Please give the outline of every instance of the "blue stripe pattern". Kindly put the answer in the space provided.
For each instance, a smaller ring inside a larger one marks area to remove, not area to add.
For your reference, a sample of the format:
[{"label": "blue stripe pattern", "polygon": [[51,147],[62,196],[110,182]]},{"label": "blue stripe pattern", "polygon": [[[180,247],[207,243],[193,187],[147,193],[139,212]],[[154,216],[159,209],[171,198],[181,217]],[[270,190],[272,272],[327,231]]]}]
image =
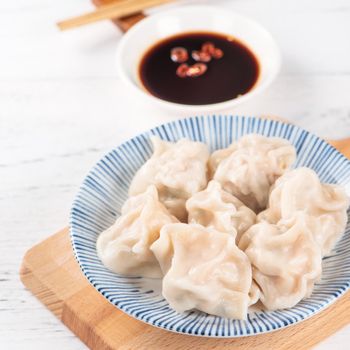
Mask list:
[{"label": "blue stripe pattern", "polygon": [[321,311],[332,303],[349,289],[350,283],[350,225],[348,224],[345,232],[328,257],[323,259],[323,273],[321,281],[315,285],[314,291],[311,297],[300,302],[293,308],[271,312],[260,310],[250,311],[246,321],[226,319],[196,311],[179,314],[172,310],[162,296],[160,280],[154,280],[138,277],[125,277],[111,272],[103,266],[97,255],[95,245],[98,234],[113,224],[120,213],[121,206],[126,199],[129,185],[136,171],[153,154],[149,136],[156,135],[166,141],[176,141],[183,137],[206,143],[212,151],[229,146],[235,140],[248,133],[256,133],[268,136],[278,136],[289,140],[297,148],[297,159],[295,167],[307,166],[315,170],[322,181],[344,185],[349,191],[350,187],[350,162],[333,147],[318,137],[296,126],[276,121],[252,117],[230,116],[198,116],[164,124],[135,137],[116,148],[102,158],[93,168],[85,179],[72,205],[70,220],[70,231],[74,253],[84,274],[95,288],[114,305],[128,314],[151,325],[175,332],[208,337],[236,337],[253,335],[273,331],[299,322]]}]

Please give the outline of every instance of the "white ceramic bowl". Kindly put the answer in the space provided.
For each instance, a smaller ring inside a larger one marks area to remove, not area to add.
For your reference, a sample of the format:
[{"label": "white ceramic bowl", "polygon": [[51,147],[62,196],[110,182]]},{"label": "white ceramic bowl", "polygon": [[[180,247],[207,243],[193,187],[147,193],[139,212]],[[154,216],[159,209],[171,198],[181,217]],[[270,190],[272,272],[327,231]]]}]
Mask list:
[{"label": "white ceramic bowl", "polygon": [[[179,7],[153,15],[139,22],[126,33],[118,46],[116,59],[119,76],[130,86],[141,95],[166,107],[197,112],[200,110],[215,111],[233,107],[249,99],[267,87],[277,75],[281,62],[281,58],[279,50],[271,35],[260,25],[252,20],[223,8],[197,5],[199,6],[187,6]],[[242,96],[220,103],[204,105],[194,105],[178,104],[163,100],[148,93],[143,87],[138,75],[138,67],[143,54],[158,41],[170,36],[191,31],[201,31],[227,34],[236,38],[245,44],[257,57],[260,67],[260,72],[258,80],[252,89]]]}]

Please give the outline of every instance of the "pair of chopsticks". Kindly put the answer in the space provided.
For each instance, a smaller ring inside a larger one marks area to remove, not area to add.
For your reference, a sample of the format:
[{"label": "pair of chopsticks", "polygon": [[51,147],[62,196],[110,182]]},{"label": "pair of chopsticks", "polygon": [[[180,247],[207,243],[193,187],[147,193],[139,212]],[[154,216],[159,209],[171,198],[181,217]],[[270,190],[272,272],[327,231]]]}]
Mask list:
[{"label": "pair of chopsticks", "polygon": [[80,26],[106,19],[113,19],[120,18],[138,13],[148,8],[169,2],[174,0],[122,0],[122,1],[108,5],[102,6],[92,12],[88,13],[69,19],[56,23],[61,30],[71,29]]}]

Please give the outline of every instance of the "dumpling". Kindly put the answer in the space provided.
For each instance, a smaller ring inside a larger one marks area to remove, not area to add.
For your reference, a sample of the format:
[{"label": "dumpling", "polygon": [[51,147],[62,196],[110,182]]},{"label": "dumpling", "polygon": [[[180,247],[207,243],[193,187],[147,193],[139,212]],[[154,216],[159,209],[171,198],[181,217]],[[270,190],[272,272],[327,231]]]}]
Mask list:
[{"label": "dumpling", "polygon": [[221,184],[213,179],[208,185],[206,189],[193,195],[186,203],[186,208],[188,212],[188,219],[189,223],[197,223],[207,227],[212,227],[219,231],[233,234],[236,238],[236,242],[238,242],[241,236],[249,227],[255,223],[256,219],[256,214],[235,197],[221,188]]},{"label": "dumpling", "polygon": [[226,149],[216,151],[211,155],[209,163],[210,172],[215,180],[221,183],[223,189],[229,192],[238,198],[247,206],[256,212],[258,212],[266,207],[270,188],[277,178],[283,174],[292,164],[295,160],[296,156],[295,148],[285,139],[274,137],[266,137],[254,134],[250,134],[243,137]]},{"label": "dumpling", "polygon": [[205,188],[207,184],[207,162],[209,158],[209,151],[205,144],[186,139],[182,139],[174,143],[164,141],[156,137],[151,137],[154,150],[152,157],[139,169],[132,181],[129,190],[129,195],[135,195],[144,192],[148,185],[153,184],[157,187],[160,200],[167,207],[171,214],[175,215],[180,221],[187,221],[187,214],[185,206],[186,200],[195,193]]},{"label": "dumpling", "polygon": [[291,170],[278,179],[272,188],[270,193],[268,209],[258,215],[259,221],[266,220],[271,223],[276,223],[282,219],[288,219],[294,216],[297,211],[302,211],[310,216],[308,220],[311,229],[315,239],[321,248],[324,255],[329,253],[339,236],[344,232],[347,220],[347,215],[346,211],[349,204],[348,198],[343,188],[337,185],[327,184],[322,184],[314,171],[308,168],[304,167]]},{"label": "dumpling", "polygon": [[150,248],[153,242],[159,238],[160,231],[163,225],[170,223],[178,222],[178,220],[169,213],[162,203],[159,202],[156,187],[151,185],[147,189],[143,194],[129,198],[125,203],[121,211],[121,215],[112,226],[100,234],[97,240],[97,249],[98,255],[105,266],[114,272],[126,275],[132,275],[156,278],[162,277],[162,273],[158,262]]},{"label": "dumpling", "polygon": [[320,249],[316,243],[307,223],[307,215],[300,212],[291,219],[280,221],[277,225],[269,223],[265,221],[251,226],[246,233],[244,233],[239,243],[239,248],[243,250],[248,257],[252,265],[252,270],[253,278],[257,286],[260,290],[259,296],[261,301],[268,310],[274,310],[292,307],[301,300],[311,295],[313,288],[315,282],[319,280],[322,270],[322,258]]},{"label": "dumpling", "polygon": [[217,231],[211,228],[206,228],[197,224],[192,225],[180,223],[165,225],[161,231],[160,237],[151,247],[161,266],[164,275],[161,292],[172,308],[179,312],[195,309],[211,314],[229,318],[246,319],[247,309],[250,302],[249,292],[252,280],[250,263],[246,255],[236,246],[234,237],[229,234]]}]

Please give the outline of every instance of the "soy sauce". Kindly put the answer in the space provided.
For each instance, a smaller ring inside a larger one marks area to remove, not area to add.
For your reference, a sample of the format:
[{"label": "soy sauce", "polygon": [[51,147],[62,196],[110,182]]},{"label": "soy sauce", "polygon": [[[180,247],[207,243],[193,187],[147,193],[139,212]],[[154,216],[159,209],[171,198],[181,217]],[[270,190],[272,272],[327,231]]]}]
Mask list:
[{"label": "soy sauce", "polygon": [[[201,105],[217,103],[229,100],[244,94],[253,88],[259,76],[259,64],[253,53],[242,43],[231,37],[216,33],[192,32],[169,37],[157,43],[146,52],[141,60],[139,67],[139,75],[143,86],[149,93],[163,100],[182,104]],[[181,78],[175,73],[179,63],[171,61],[170,51],[175,47],[183,47],[187,49],[189,54],[187,64],[192,65],[197,62],[191,57],[191,52],[200,49],[205,42],[211,42],[223,51],[223,57],[219,59],[213,59],[207,63],[207,71],[202,76]]]}]

